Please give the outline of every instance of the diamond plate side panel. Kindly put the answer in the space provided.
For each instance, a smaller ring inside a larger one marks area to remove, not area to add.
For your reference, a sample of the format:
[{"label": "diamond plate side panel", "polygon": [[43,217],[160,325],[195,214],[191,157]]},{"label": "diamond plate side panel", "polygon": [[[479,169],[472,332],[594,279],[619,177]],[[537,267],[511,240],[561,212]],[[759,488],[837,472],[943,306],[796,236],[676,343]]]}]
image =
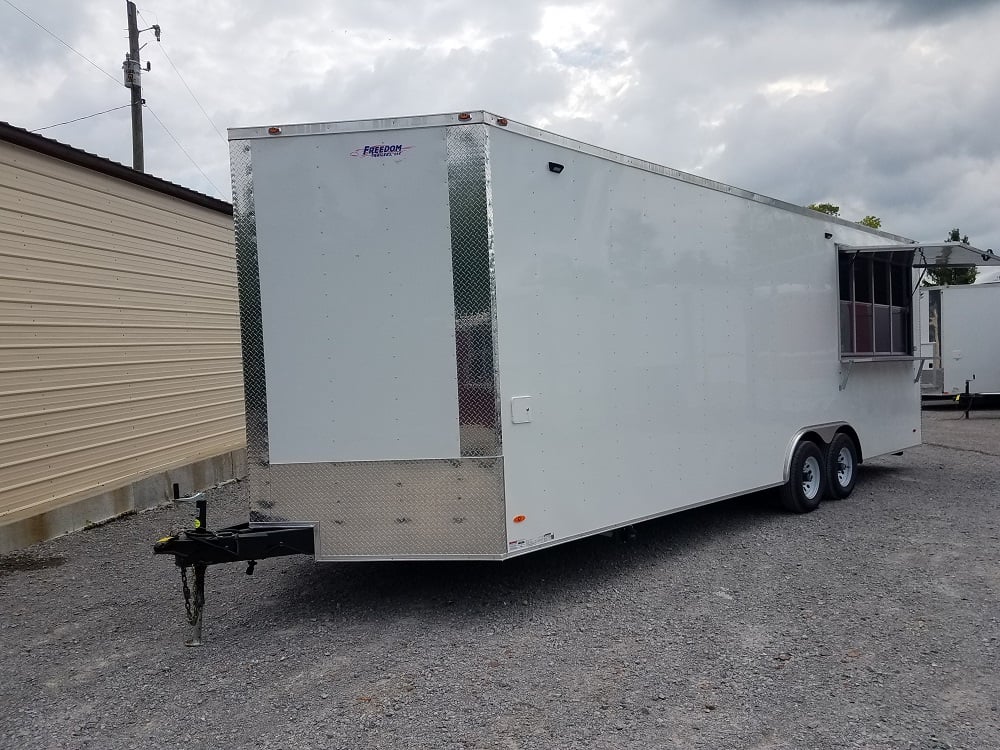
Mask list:
[{"label": "diamond plate side panel", "polygon": [[453,279],[456,325],[456,344],[461,456],[498,456],[501,452],[501,422],[500,417],[492,206],[488,152],[488,129],[483,123],[448,128],[446,144],[447,150]]},{"label": "diamond plate side panel", "polygon": [[291,520],[317,524],[316,560],[377,559],[408,557],[501,557],[506,551],[506,533],[502,459],[493,457],[440,460],[290,464],[271,465],[271,490],[281,501],[280,514]]},{"label": "diamond plate side panel", "polygon": [[257,509],[270,507],[268,456],[267,409],[261,304],[256,224],[252,178],[252,156],[250,140],[230,142],[230,153],[238,282],[245,399],[248,479],[245,491],[252,521]]}]

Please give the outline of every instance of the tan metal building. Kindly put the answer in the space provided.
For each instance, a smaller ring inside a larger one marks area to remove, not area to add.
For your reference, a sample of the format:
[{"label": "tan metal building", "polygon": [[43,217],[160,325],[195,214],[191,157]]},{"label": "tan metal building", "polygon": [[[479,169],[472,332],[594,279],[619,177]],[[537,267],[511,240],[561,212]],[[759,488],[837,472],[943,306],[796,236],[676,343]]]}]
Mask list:
[{"label": "tan metal building", "polygon": [[177,491],[185,493],[242,473],[245,440],[240,338],[231,205],[46,138],[0,123],[0,553],[133,510],[165,502]]}]

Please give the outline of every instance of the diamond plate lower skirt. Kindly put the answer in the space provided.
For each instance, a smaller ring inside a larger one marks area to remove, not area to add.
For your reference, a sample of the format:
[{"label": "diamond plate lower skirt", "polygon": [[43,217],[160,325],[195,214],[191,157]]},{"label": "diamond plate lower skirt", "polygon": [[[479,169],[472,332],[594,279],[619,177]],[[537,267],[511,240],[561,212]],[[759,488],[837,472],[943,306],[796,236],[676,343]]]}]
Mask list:
[{"label": "diamond plate lower skirt", "polygon": [[506,553],[506,538],[503,461],[499,456],[461,459],[258,465],[251,470],[250,510],[252,523],[307,523],[316,525],[316,560],[424,558],[502,558]]}]

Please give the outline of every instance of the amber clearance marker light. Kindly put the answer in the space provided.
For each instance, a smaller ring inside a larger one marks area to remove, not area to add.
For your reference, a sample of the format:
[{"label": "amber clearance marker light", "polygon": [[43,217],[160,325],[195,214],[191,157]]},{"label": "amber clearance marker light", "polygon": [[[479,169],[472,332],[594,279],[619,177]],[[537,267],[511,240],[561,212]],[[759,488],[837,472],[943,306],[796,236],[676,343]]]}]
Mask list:
[{"label": "amber clearance marker light", "polygon": [[268,128],[268,134],[272,135],[276,135],[281,133],[281,129],[282,128],[273,126]]},{"label": "amber clearance marker light", "polygon": [[467,112],[463,112],[458,115],[458,120],[463,121],[467,121],[471,120],[471,114]]},{"label": "amber clearance marker light", "polygon": [[524,515],[517,515],[512,519],[514,523],[520,523],[526,520],[526,516]]},{"label": "amber clearance marker light", "polygon": [[503,117],[497,119],[497,125],[502,126],[507,126],[508,124],[508,119]]}]

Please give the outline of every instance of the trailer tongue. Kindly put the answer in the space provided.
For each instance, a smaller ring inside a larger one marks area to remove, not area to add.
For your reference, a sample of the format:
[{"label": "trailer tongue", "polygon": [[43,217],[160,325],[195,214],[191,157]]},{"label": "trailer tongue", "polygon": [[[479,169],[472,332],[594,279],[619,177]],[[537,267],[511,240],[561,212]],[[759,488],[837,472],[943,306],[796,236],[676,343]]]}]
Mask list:
[{"label": "trailer tongue", "polygon": [[[187,498],[180,498],[178,502],[192,502],[198,510],[193,527],[178,534],[162,538],[154,544],[154,554],[174,555],[176,566],[180,569],[186,614],[191,630],[186,646],[202,646],[202,629],[205,598],[204,588],[206,571],[209,566],[222,563],[247,562],[247,575],[252,575],[258,559],[301,554],[313,554],[313,529],[309,526],[252,528],[249,522],[212,531],[207,527],[207,501],[203,493]],[[189,584],[188,570],[193,570],[193,593]]]}]

